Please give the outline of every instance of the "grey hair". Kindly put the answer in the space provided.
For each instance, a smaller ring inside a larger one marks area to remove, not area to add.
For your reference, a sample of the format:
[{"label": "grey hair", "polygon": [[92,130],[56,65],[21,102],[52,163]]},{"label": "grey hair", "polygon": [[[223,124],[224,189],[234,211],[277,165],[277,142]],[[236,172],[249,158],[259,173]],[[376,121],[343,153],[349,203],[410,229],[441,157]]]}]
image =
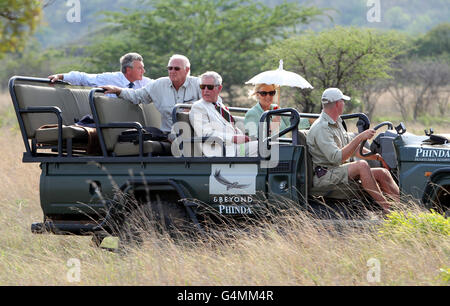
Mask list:
[{"label": "grey hair", "polygon": [[211,71],[207,71],[200,76],[200,80],[201,80],[206,77],[210,77],[214,78],[214,81],[215,85],[222,85],[222,78],[217,72]]},{"label": "grey hair", "polygon": [[172,60],[177,59],[179,59],[183,61],[185,65],[185,67],[191,68],[190,67],[190,62],[188,58],[186,56],[178,54],[174,54],[174,56],[173,54],[169,60],[169,64]]},{"label": "grey hair", "polygon": [[[184,68],[190,68],[191,65],[189,60],[186,56],[179,54],[175,54],[170,57],[168,64],[169,65],[171,61],[175,59],[179,59],[182,60],[185,66]],[[190,71],[189,69],[188,76],[190,76]]]},{"label": "grey hair", "polygon": [[143,58],[140,54],[136,53],[129,53],[124,55],[120,58],[121,72],[125,74],[127,70],[127,67],[132,68],[133,68],[133,65],[134,61],[138,61],[143,62]]}]

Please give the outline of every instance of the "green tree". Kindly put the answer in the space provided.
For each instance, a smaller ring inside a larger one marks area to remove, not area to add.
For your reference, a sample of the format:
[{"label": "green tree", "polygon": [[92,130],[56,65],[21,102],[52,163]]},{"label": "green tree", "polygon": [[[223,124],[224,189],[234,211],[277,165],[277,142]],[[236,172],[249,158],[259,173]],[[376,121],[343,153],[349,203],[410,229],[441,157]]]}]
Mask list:
[{"label": "green tree", "polygon": [[266,54],[269,59],[268,63],[273,67],[280,58],[284,60],[286,70],[290,70],[304,76],[313,86],[315,90],[295,90],[293,95],[294,103],[301,106],[304,112],[319,112],[321,107],[320,98],[323,90],[330,87],[337,87],[353,98],[347,109],[349,111],[356,107],[364,87],[371,81],[389,78],[390,64],[405,48],[406,41],[405,37],[395,32],[383,32],[375,30],[337,27],[319,33],[309,32],[304,35],[296,36],[275,44],[266,50]]},{"label": "green tree", "polygon": [[41,15],[41,1],[37,0],[2,0],[0,3],[0,57],[7,52],[14,52],[22,49],[29,34],[33,32],[39,22]]},{"label": "green tree", "polygon": [[424,35],[418,38],[415,42],[416,47],[412,53],[416,54],[422,57],[427,56],[446,56],[448,61],[450,58],[450,23],[442,23],[432,29]]},{"label": "green tree", "polygon": [[169,58],[174,53],[184,54],[190,59],[192,74],[197,75],[207,70],[218,71],[224,78],[224,88],[230,95],[229,102],[233,97],[232,85],[240,85],[260,71],[265,60],[262,56],[263,51],[268,45],[299,31],[301,25],[309,22],[321,12],[314,7],[301,7],[296,3],[284,3],[270,8],[257,1],[223,0],[152,0],[146,2],[151,10],[109,14],[109,21],[117,26],[109,28],[110,34],[104,35],[105,39],[93,45],[89,50],[94,66],[101,71],[105,68],[103,62],[115,63],[120,55],[133,50],[143,54],[147,70],[152,77],[167,76],[166,66]]}]

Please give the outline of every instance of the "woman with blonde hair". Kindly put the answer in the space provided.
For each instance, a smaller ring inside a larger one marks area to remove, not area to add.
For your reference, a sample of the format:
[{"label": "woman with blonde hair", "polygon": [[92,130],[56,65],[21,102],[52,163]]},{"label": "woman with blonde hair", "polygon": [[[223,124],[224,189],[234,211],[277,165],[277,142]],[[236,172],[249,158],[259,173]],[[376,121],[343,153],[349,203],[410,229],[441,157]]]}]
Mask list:
[{"label": "woman with blonde hair", "polygon": [[[257,101],[257,103],[246,113],[245,120],[245,129],[249,136],[253,138],[258,137],[258,126],[262,115],[265,111],[277,109],[280,107],[273,102],[275,95],[279,94],[277,86],[273,84],[256,84],[253,90],[249,92],[249,97]],[[270,130],[272,135],[290,126],[289,117],[283,116],[274,116],[271,121]],[[309,128],[309,121],[306,119],[301,119],[299,126],[299,128]]]}]

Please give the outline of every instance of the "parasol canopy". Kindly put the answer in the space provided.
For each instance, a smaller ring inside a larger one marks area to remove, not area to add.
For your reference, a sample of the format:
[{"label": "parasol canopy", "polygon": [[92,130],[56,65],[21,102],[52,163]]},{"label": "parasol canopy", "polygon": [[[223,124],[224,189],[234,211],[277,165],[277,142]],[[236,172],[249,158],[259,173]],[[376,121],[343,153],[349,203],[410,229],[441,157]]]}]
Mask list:
[{"label": "parasol canopy", "polygon": [[272,84],[280,86],[284,86],[297,87],[304,89],[308,88],[313,89],[312,85],[300,75],[293,72],[287,71],[283,69],[283,60],[280,60],[280,64],[278,69],[263,72],[255,76],[244,84],[254,84],[252,85],[260,84]]}]

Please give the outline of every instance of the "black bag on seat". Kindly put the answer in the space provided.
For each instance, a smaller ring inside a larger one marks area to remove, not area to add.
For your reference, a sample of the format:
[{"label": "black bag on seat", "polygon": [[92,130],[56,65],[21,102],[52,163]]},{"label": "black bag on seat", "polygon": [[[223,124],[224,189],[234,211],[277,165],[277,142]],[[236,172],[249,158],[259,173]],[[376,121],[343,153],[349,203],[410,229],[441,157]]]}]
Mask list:
[{"label": "black bag on seat", "polygon": [[92,115],[88,114],[88,115],[83,116],[80,120],[74,119],[76,125],[90,127],[95,128],[95,122]]}]

